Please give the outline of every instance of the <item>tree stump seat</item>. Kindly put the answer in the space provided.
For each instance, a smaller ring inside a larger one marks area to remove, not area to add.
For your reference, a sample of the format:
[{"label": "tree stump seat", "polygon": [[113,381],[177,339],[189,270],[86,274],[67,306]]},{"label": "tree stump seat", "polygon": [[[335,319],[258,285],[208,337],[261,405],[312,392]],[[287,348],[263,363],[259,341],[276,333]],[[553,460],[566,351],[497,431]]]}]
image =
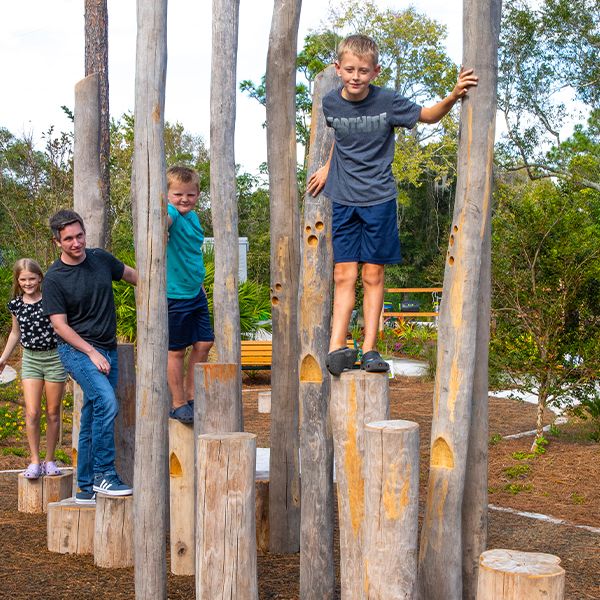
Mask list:
[{"label": "tree stump seat", "polygon": [[18,477],[18,511],[33,514],[39,514],[47,512],[48,504],[60,501],[71,496],[73,475],[71,471],[64,471],[62,475],[54,476],[46,476],[35,479],[27,479],[21,472]]},{"label": "tree stump seat", "polygon": [[66,554],[93,554],[93,547],[96,505],[77,504],[74,498],[68,498],[57,502],[48,503],[47,518],[47,542],[49,551]]}]

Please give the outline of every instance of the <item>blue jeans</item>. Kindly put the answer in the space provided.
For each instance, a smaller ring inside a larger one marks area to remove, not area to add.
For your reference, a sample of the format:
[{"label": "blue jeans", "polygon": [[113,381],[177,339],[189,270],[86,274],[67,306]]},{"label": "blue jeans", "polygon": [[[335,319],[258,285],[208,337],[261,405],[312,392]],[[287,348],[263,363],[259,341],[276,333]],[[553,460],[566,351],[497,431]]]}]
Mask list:
[{"label": "blue jeans", "polygon": [[106,350],[95,347],[109,362],[111,369],[108,375],[101,373],[87,355],[77,350],[69,344],[61,343],[58,347],[58,352],[65,369],[83,390],[83,404],[81,410],[77,462],[77,474],[79,489],[91,492],[95,474],[115,473],[115,456],[114,423],[119,407],[115,393],[118,377],[118,367],[117,350]]}]

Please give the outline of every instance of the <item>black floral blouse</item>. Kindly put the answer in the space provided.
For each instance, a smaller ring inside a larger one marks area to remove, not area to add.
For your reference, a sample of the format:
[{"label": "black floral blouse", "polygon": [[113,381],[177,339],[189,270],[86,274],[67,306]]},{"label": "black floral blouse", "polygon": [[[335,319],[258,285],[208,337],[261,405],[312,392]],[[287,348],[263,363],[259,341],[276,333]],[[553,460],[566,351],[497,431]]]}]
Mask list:
[{"label": "black floral blouse", "polygon": [[32,350],[50,350],[57,347],[57,338],[52,326],[48,317],[43,314],[42,301],[31,304],[24,303],[20,295],[8,302],[7,306],[9,310],[17,319],[21,333],[21,343],[23,347]]}]

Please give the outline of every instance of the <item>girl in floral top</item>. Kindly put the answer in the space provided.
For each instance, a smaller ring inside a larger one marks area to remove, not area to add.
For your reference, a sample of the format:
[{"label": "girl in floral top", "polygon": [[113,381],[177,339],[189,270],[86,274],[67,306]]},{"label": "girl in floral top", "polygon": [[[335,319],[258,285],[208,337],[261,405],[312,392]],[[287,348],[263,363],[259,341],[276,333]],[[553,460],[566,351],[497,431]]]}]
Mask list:
[{"label": "girl in floral top", "polygon": [[[0,357],[0,374],[4,369],[10,356],[20,341],[23,348],[21,375],[26,412],[26,430],[31,456],[31,463],[24,473],[25,478],[36,479],[43,475],[61,475],[54,461],[54,454],[59,432],[60,407],[66,378],[66,374],[57,352],[57,339],[48,317],[43,314],[41,286],[43,274],[39,265],[31,259],[23,258],[16,262],[13,269],[13,281],[12,298],[8,303],[8,308],[12,315],[12,327],[4,351]],[[39,454],[41,401],[45,387],[47,424],[46,439],[47,447],[45,463],[41,463]]]}]

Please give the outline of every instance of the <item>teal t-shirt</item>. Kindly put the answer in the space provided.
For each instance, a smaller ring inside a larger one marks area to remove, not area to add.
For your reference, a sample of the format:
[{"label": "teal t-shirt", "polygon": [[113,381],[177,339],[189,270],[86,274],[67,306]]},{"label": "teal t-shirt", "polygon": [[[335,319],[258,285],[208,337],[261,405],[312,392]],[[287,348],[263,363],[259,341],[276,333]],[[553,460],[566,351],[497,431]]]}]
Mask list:
[{"label": "teal t-shirt", "polygon": [[180,214],[173,205],[168,204],[168,215],[173,219],[170,227],[167,248],[167,297],[177,299],[190,299],[196,297],[199,293],[205,277],[205,268],[203,259],[202,246],[204,238],[204,233],[196,214],[193,210],[184,215]]}]

